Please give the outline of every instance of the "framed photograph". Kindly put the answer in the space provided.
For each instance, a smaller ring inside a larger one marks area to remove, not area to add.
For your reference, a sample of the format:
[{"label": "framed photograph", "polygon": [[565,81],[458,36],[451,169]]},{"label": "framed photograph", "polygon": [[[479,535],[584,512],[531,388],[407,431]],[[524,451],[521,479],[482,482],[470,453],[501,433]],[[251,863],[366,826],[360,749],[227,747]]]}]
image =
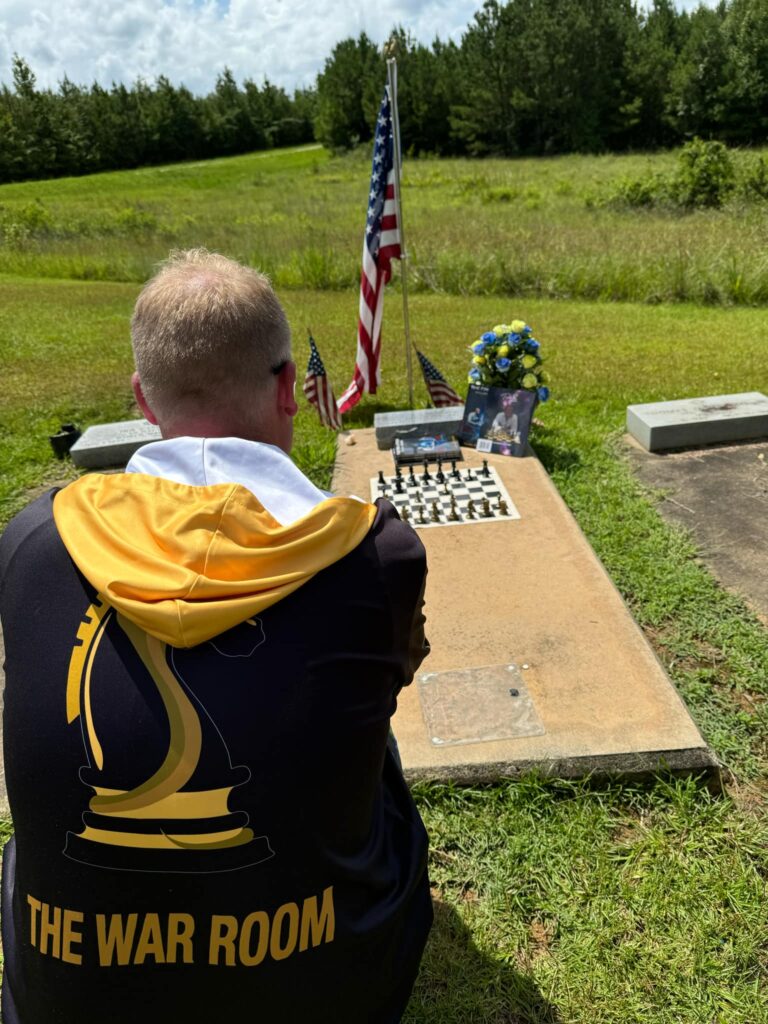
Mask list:
[{"label": "framed photograph", "polygon": [[469,388],[459,437],[463,444],[472,446],[482,452],[521,457],[526,451],[530,426],[534,410],[538,400],[536,391],[485,386],[472,384]]},{"label": "framed photograph", "polygon": [[404,465],[427,462],[448,461],[454,459],[458,461],[463,459],[458,441],[451,435],[438,433],[430,435],[423,434],[399,436],[395,438],[393,446],[393,455],[396,465]]}]

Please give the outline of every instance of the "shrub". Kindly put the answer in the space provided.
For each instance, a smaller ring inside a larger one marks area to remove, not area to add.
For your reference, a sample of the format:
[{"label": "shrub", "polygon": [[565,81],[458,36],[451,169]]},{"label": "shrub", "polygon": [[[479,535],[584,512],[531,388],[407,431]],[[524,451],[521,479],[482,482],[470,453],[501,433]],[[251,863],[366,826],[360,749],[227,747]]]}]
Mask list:
[{"label": "shrub", "polygon": [[696,138],[682,147],[679,159],[679,169],[673,185],[675,198],[680,205],[688,207],[720,207],[733,191],[736,184],[734,166],[727,148],[723,143]]},{"label": "shrub", "polygon": [[664,178],[657,174],[650,174],[645,177],[637,178],[624,177],[616,181],[608,198],[608,203],[612,205],[627,206],[634,208],[647,208],[655,205],[668,197],[668,186]]},{"label": "shrub", "polygon": [[746,168],[741,181],[740,190],[747,201],[762,200],[768,199],[768,164],[763,156],[759,156]]}]

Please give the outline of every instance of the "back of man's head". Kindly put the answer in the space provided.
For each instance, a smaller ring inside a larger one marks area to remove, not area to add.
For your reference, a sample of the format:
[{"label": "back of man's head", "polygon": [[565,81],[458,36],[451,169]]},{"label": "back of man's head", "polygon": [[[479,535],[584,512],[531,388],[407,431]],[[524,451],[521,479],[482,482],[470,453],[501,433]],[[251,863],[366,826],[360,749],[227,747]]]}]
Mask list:
[{"label": "back of man's head", "polygon": [[136,303],[131,325],[134,356],[143,395],[161,425],[181,423],[197,416],[234,418],[240,410],[258,411],[259,401],[273,385],[278,368],[291,358],[290,331],[286,316],[266,276],[221,255],[201,249],[173,252],[143,289]]}]

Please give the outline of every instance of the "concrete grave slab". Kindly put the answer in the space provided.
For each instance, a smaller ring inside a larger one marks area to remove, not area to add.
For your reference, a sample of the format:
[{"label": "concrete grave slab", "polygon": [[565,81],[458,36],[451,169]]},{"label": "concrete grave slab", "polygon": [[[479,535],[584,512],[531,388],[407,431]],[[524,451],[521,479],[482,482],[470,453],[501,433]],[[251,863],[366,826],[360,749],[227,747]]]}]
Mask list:
[{"label": "concrete grave slab", "polygon": [[[523,459],[487,456],[520,512],[521,519],[486,523],[482,531],[457,525],[419,531],[429,559],[426,612],[432,651],[415,684],[402,691],[394,725],[408,779],[433,779],[473,783],[516,775],[532,769],[559,777],[614,774],[638,778],[662,767],[681,772],[716,773],[716,763],[680,697],[536,456]],[[333,491],[366,495],[368,482],[381,469],[390,471],[391,457],[377,449],[374,429],[355,431],[356,445],[338,449]],[[510,716],[497,724],[495,736],[489,721],[480,721],[470,706],[486,686],[499,715],[498,666],[516,666],[530,705],[529,727],[516,731],[510,702]],[[425,714],[421,693],[441,673],[457,673],[474,669],[465,705],[467,724],[461,725],[456,674],[450,680],[450,712],[442,717],[451,742],[434,743],[438,711],[433,702]],[[483,455],[464,448],[465,466],[481,467]]]},{"label": "concrete grave slab", "polygon": [[768,437],[768,397],[758,392],[743,393],[627,406],[627,430],[648,452]]},{"label": "concrete grave slab", "polygon": [[426,430],[451,434],[458,432],[463,418],[463,405],[443,408],[399,411],[374,414],[374,427],[378,449],[390,449],[396,436],[404,436],[411,432],[422,432]]},{"label": "concrete grave slab", "polygon": [[93,469],[117,466],[124,466],[137,449],[148,443],[161,439],[160,428],[143,419],[133,420],[90,426],[70,449],[72,460],[77,467]]}]

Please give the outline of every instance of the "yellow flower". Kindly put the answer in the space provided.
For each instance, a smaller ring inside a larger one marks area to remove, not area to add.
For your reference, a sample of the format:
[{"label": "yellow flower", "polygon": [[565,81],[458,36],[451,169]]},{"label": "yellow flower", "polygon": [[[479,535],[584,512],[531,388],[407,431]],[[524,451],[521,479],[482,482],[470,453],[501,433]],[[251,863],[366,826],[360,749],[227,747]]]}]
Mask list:
[{"label": "yellow flower", "polygon": [[510,349],[508,345],[504,344],[499,347],[497,353],[498,357],[504,357],[508,356]]},{"label": "yellow flower", "polygon": [[520,333],[525,327],[525,321],[517,319],[518,320],[514,320],[510,326],[512,331],[516,333]]},{"label": "yellow flower", "polygon": [[508,328],[506,324],[498,324],[492,328],[492,331],[499,336],[507,332]]},{"label": "yellow flower", "polygon": [[536,366],[537,361],[536,357],[532,355],[528,354],[523,357],[522,362],[523,368],[527,369],[531,369]]},{"label": "yellow flower", "polygon": [[483,365],[487,362],[485,356],[481,355],[477,355],[473,357],[473,363],[477,365]]},{"label": "yellow flower", "polygon": [[521,382],[523,387],[529,389],[534,388],[538,385],[538,380],[535,374],[529,373],[523,377]]}]

